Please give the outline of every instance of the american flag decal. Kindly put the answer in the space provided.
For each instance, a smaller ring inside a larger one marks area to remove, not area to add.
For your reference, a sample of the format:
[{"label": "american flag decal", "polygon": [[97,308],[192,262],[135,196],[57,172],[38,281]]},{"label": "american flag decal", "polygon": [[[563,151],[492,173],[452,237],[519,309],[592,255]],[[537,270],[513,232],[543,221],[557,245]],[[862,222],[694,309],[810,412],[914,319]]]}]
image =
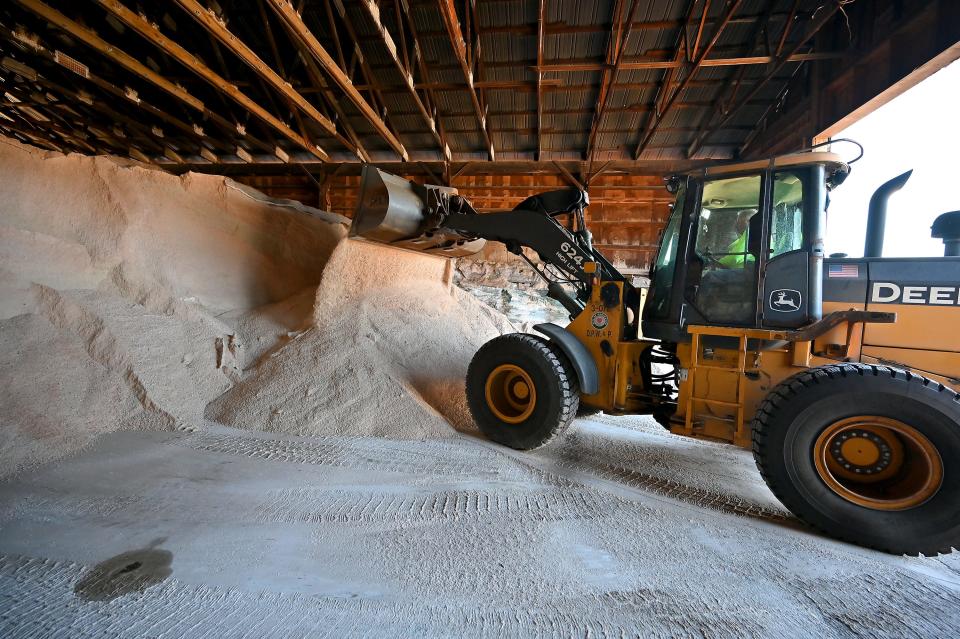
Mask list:
[{"label": "american flag decal", "polygon": [[859,278],[859,264],[830,264],[828,267],[828,278]]}]

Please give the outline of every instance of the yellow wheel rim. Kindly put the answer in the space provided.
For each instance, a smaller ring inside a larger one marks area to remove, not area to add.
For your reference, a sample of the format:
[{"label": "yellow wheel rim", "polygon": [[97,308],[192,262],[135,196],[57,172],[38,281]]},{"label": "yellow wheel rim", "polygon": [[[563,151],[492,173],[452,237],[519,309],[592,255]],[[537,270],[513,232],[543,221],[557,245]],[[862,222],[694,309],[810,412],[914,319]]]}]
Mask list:
[{"label": "yellow wheel rim", "polygon": [[533,412],[536,405],[536,389],[531,378],[527,372],[520,367],[512,364],[503,364],[495,368],[488,376],[485,385],[485,396],[488,407],[499,420],[511,424],[518,424],[528,419]]},{"label": "yellow wheel rim", "polygon": [[816,469],[820,477],[831,490],[846,500],[858,505],[876,510],[893,511],[904,510],[924,504],[939,490],[943,479],[943,464],[937,449],[928,438],[914,428],[898,420],[879,416],[856,416],[837,421],[826,428],[815,441],[813,454]]}]

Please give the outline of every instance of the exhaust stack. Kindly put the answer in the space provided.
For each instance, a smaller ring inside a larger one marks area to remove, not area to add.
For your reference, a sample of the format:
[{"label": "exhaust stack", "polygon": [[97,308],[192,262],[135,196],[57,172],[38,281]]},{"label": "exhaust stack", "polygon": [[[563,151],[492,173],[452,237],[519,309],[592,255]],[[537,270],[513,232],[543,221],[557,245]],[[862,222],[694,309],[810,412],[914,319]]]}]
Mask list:
[{"label": "exhaust stack", "polygon": [[870,199],[864,253],[864,257],[882,257],[883,248],[888,200],[891,195],[901,189],[912,175],[912,169],[880,185]]},{"label": "exhaust stack", "polygon": [[944,257],[960,256],[960,211],[953,211],[938,216],[933,223],[931,229],[931,233],[932,237],[942,239],[944,246]]}]

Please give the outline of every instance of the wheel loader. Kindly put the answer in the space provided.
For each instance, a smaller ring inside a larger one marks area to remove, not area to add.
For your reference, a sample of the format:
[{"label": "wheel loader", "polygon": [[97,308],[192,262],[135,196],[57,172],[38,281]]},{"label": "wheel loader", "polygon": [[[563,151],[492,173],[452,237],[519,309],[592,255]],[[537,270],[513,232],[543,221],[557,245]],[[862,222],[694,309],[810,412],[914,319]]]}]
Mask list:
[{"label": "wheel loader", "polygon": [[758,469],[775,496],[800,519],[830,536],[894,554],[946,554],[960,543],[960,239],[960,211],[939,216],[932,231],[947,246],[944,257],[892,258],[881,256],[887,199],[907,181],[909,172],[882,185],[870,200],[864,258],[823,254],[829,193],[849,175],[850,165],[834,152],[807,151],[758,161],[717,165],[666,178],[664,187],[675,197],[650,274],[650,285],[641,308],[642,293],[595,248],[583,218],[589,193],[573,188],[541,193],[508,210],[480,214],[453,188],[416,184],[365,165],[351,235],[437,255],[459,257],[478,252],[486,241],[497,241],[525,260],[547,283],[548,295],[566,307],[572,321],[565,327],[549,323],[535,326],[536,334],[507,334],[481,346],[469,365],[465,388],[470,409],[479,429],[493,441],[523,451],[543,446],[562,433],[579,412],[650,415],[672,433],[728,443],[752,450]]}]

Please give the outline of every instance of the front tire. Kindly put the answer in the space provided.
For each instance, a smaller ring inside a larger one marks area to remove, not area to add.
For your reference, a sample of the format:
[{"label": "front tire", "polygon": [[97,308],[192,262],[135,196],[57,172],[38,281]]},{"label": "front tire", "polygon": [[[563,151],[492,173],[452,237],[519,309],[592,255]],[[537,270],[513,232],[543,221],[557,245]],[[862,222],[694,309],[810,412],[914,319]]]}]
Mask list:
[{"label": "front tire", "polygon": [[754,456],[758,467],[771,490],[796,516],[831,536],[886,552],[911,555],[947,553],[960,544],[960,406],[956,392],[926,378],[899,369],[861,364],[841,364],[814,368],[793,376],[772,389],[758,410],[752,424]]},{"label": "front tire", "polygon": [[478,350],[469,367],[466,382],[467,401],[473,417],[481,431],[493,441],[518,450],[531,450],[548,444],[566,430],[576,414],[579,403],[579,385],[574,371],[566,356],[548,340],[532,335],[518,333],[500,336],[488,342]]}]

